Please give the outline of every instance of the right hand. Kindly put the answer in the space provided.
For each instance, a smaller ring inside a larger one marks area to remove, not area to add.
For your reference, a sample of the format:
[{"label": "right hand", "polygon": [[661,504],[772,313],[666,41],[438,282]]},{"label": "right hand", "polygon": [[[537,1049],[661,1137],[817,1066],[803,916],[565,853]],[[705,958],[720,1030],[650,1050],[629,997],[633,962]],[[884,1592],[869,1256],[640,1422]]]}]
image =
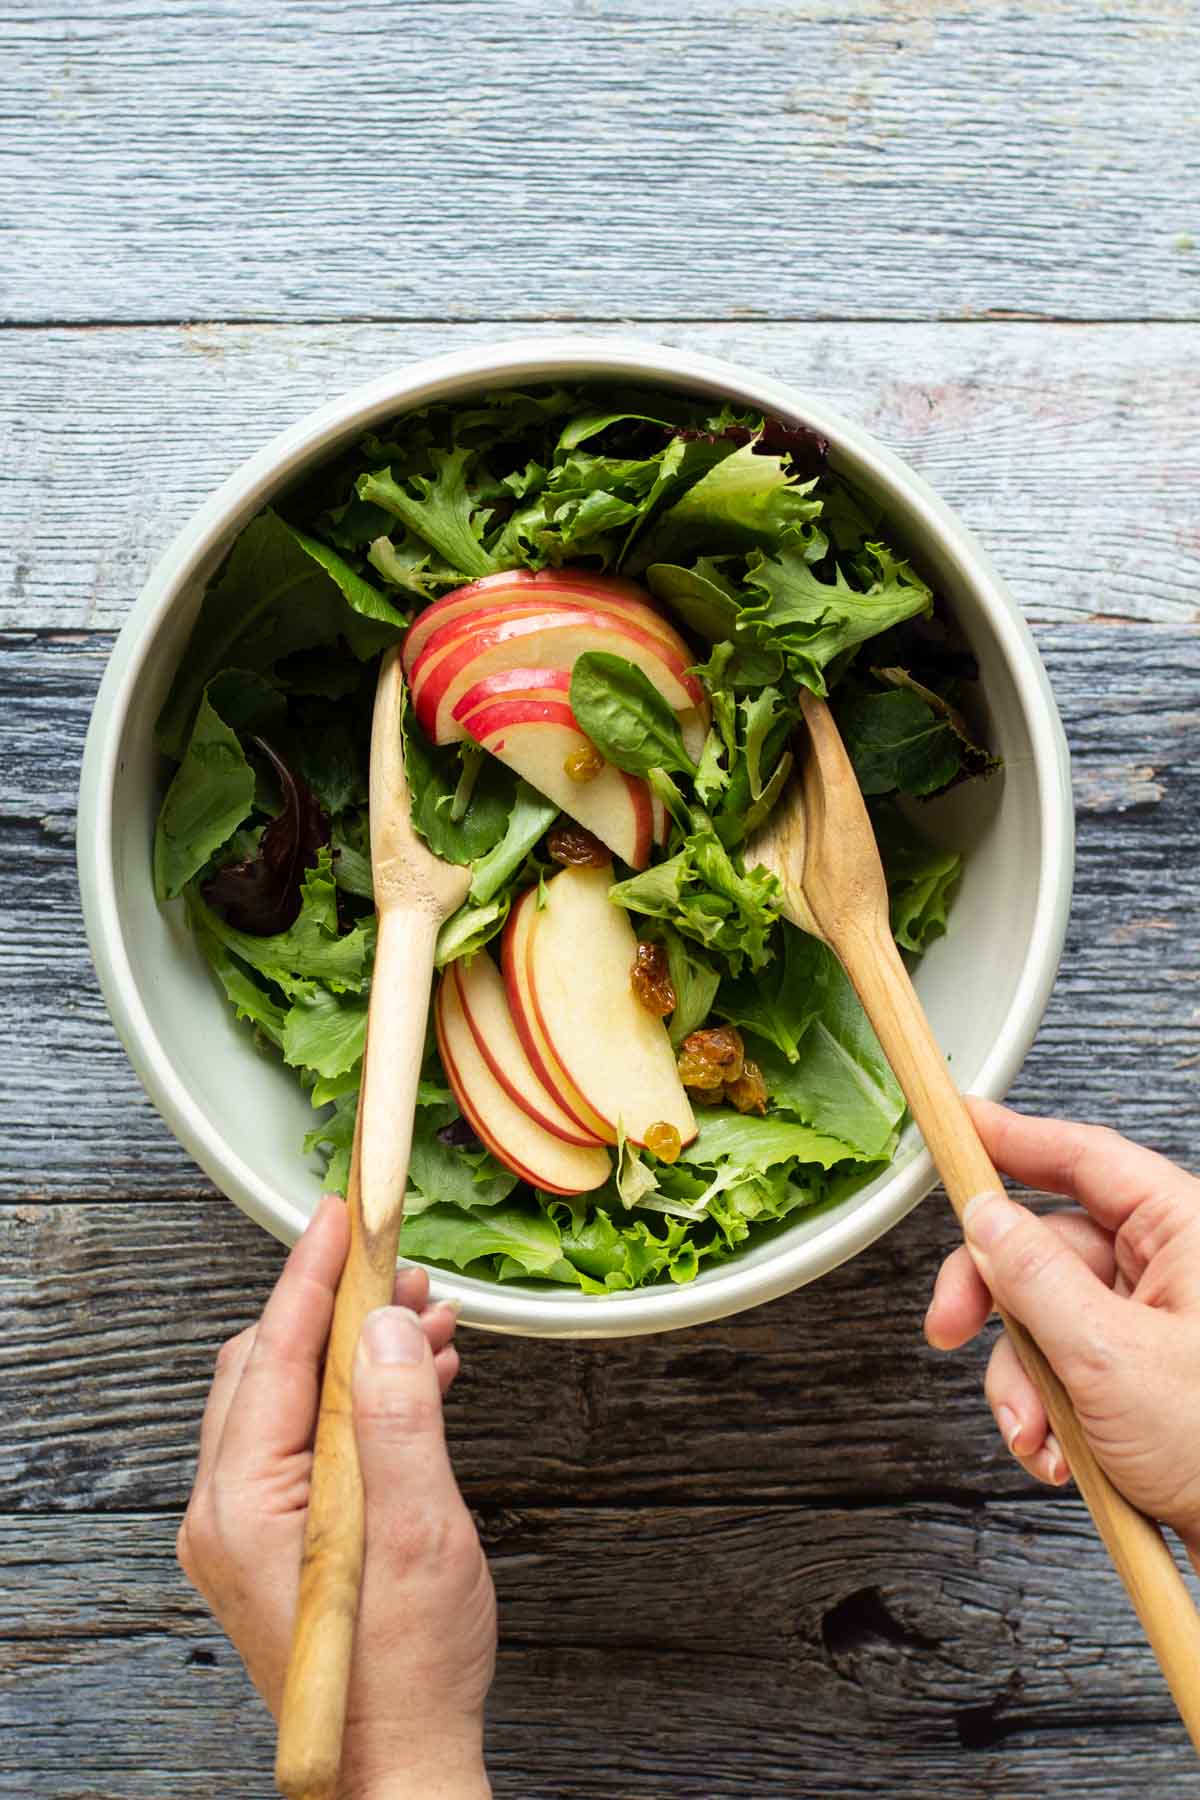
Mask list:
[{"label": "right hand", "polygon": [[[939,1349],[957,1349],[982,1330],[996,1300],[1029,1329],[1068,1390],[1084,1433],[1112,1481],[1136,1507],[1177,1531],[1200,1572],[1200,1180],[1107,1129],[1027,1117],[989,1102],[971,1100],[969,1110],[996,1168],[1030,1187],[1071,1198],[1082,1208],[1039,1216],[999,1193],[972,1202],[964,1226],[967,1242],[947,1258],[938,1275],[925,1327],[930,1344]],[[992,1353],[984,1388],[1003,1439],[1027,1472],[1057,1486],[1071,1473],[1049,1427],[1044,1407],[1006,1334],[999,1336]]]}]

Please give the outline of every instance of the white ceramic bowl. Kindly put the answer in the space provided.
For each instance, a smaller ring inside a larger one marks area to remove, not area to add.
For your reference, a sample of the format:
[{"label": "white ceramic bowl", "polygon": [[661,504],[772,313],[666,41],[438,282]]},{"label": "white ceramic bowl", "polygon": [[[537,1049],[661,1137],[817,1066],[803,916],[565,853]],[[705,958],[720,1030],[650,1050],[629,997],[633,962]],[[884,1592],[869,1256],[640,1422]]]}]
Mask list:
[{"label": "white ceramic bowl", "polygon": [[[97,698],[82,765],[78,853],[85,922],[107,1004],[138,1074],[170,1128],[224,1193],[284,1242],[296,1238],[321,1191],[317,1167],[306,1168],[298,1149],[313,1113],[292,1075],[257,1052],[245,1027],[236,1024],[174,907],[160,910],[152,893],[151,845],[162,776],[153,727],[206,586],[244,524],[304,470],[406,409],[496,386],[583,379],[638,383],[726,398],[809,424],[829,440],[831,463],[883,504],[894,536],[947,598],[979,662],[990,744],[1004,758],[1004,773],[987,784],[967,784],[922,812],[925,829],[966,851],[965,874],[953,906],[950,931],[922,959],[916,983],[961,1087],[996,1098],[1008,1090],[1040,1022],[1061,953],[1069,906],[1073,857],[1073,818],[1065,740],[1044,670],[1018,610],[982,550],[932,490],[897,458],[816,398],[742,368],[637,340],[544,337],[451,354],[390,373],[313,412],[244,464],[196,513],[155,566],[118,640]],[[596,1337],[632,1335],[691,1325],[758,1304],[815,1279],[862,1249],[901,1219],[934,1184],[931,1161],[911,1128],[886,1174],[833,1209],[796,1223],[691,1282],[602,1297],[433,1272],[433,1292],[459,1301],[463,1323],[526,1335]]]}]

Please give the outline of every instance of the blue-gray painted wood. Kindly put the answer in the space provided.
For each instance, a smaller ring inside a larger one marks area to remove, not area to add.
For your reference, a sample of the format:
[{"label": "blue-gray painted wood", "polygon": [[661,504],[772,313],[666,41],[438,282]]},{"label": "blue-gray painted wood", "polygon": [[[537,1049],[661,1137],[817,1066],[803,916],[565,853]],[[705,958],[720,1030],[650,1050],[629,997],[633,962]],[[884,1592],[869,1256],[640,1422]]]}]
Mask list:
[{"label": "blue-gray painted wood", "polygon": [[1011,5],[882,0],[728,4],[728,0],[404,0],[402,5],[193,0],[76,6],[19,0],[0,25],[0,217],[10,219],[0,315],[11,320],[691,318],[1196,318],[1200,151],[1191,104],[1200,22],[1188,0],[1140,0],[1130,7],[1047,0]]}]

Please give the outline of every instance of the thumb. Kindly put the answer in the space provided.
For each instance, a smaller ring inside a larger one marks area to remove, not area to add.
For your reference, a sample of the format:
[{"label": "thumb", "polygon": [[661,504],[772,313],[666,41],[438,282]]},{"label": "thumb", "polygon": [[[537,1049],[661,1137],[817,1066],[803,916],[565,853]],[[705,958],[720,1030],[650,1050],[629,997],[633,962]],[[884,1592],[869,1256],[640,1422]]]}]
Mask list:
[{"label": "thumb", "polygon": [[1104,1374],[1110,1354],[1123,1334],[1125,1306],[1064,1238],[1044,1220],[997,1189],[971,1197],[962,1218],[967,1247],[995,1302],[1027,1327],[1068,1388],[1087,1373]]},{"label": "thumb", "polygon": [[385,1513],[393,1522],[398,1512],[413,1509],[419,1516],[456,1491],[445,1440],[440,1388],[433,1353],[416,1313],[406,1308],[393,1306],[376,1309],[364,1322],[353,1369],[353,1403],[356,1437],[364,1489],[368,1544],[371,1539],[372,1514],[383,1527],[375,1541],[388,1540]]}]

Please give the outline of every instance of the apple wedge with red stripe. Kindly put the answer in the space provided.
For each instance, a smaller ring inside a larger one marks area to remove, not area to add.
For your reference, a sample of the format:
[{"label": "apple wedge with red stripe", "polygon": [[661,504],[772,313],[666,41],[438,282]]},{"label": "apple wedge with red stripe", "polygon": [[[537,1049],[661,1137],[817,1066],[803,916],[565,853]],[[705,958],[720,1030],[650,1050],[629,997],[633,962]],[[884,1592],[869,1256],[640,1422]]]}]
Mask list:
[{"label": "apple wedge with red stripe", "polygon": [[495,616],[498,612],[529,607],[541,610],[562,604],[584,606],[587,610],[609,612],[657,635],[677,653],[687,658],[687,645],[655,606],[648,593],[634,584],[581,570],[548,570],[513,570],[490,575],[446,594],[423,610],[408,629],[401,654],[405,674],[410,676],[416,660],[433,634],[448,624],[475,615]]},{"label": "apple wedge with red stripe", "polygon": [[571,1082],[542,1031],[528,983],[527,945],[537,909],[538,889],[529,888],[513,903],[501,940],[501,966],[512,1020],[522,1048],[542,1084],[581,1127],[604,1143],[615,1144],[618,1136],[614,1126],[594,1112]]},{"label": "apple wedge with red stripe", "polygon": [[522,1179],[548,1192],[566,1195],[587,1192],[603,1185],[611,1171],[611,1161],[604,1148],[569,1143],[542,1127],[502,1086],[479,1048],[462,1007],[457,982],[445,975],[438,987],[434,1010],[437,1044],[445,1074],[465,1119],[494,1156]]},{"label": "apple wedge with red stripe", "polygon": [[515,1028],[500,971],[490,955],[482,951],[471,957],[457,960],[449,966],[445,978],[455,984],[460,1005],[476,1045],[496,1080],[512,1099],[540,1127],[568,1144],[593,1147],[601,1141],[572,1118],[547,1090],[528,1061]]},{"label": "apple wedge with red stripe", "polygon": [[[566,701],[542,699],[535,693],[486,703],[461,719],[473,740],[512,769],[635,870],[647,866],[657,824],[662,828],[662,816],[657,816],[647,781],[602,762],[595,766],[595,754]],[[582,780],[570,772],[581,757],[586,771],[591,751],[593,772]]]},{"label": "apple wedge with red stripe", "polygon": [[570,672],[579,656],[592,651],[604,651],[624,657],[642,669],[674,712],[706,708],[706,698],[700,682],[689,672],[690,652],[677,652],[659,637],[612,614],[574,607],[514,612],[508,615],[466,615],[433,632],[411,668],[410,686],[414,709],[422,728],[438,745],[460,741],[469,734],[454,715],[459,700],[479,682],[516,668],[546,668]]},{"label": "apple wedge with red stripe", "polygon": [[536,907],[536,890],[529,890],[510,914],[503,951],[506,987],[515,1026],[540,1078],[572,1113],[603,1124],[607,1141],[615,1142],[619,1127],[636,1146],[660,1147],[669,1127],[680,1147],[695,1138],[697,1127],[663,1020],[643,1007],[631,983],[638,943],[627,913],[609,900],[610,870],[568,866],[544,886],[544,905]]}]

